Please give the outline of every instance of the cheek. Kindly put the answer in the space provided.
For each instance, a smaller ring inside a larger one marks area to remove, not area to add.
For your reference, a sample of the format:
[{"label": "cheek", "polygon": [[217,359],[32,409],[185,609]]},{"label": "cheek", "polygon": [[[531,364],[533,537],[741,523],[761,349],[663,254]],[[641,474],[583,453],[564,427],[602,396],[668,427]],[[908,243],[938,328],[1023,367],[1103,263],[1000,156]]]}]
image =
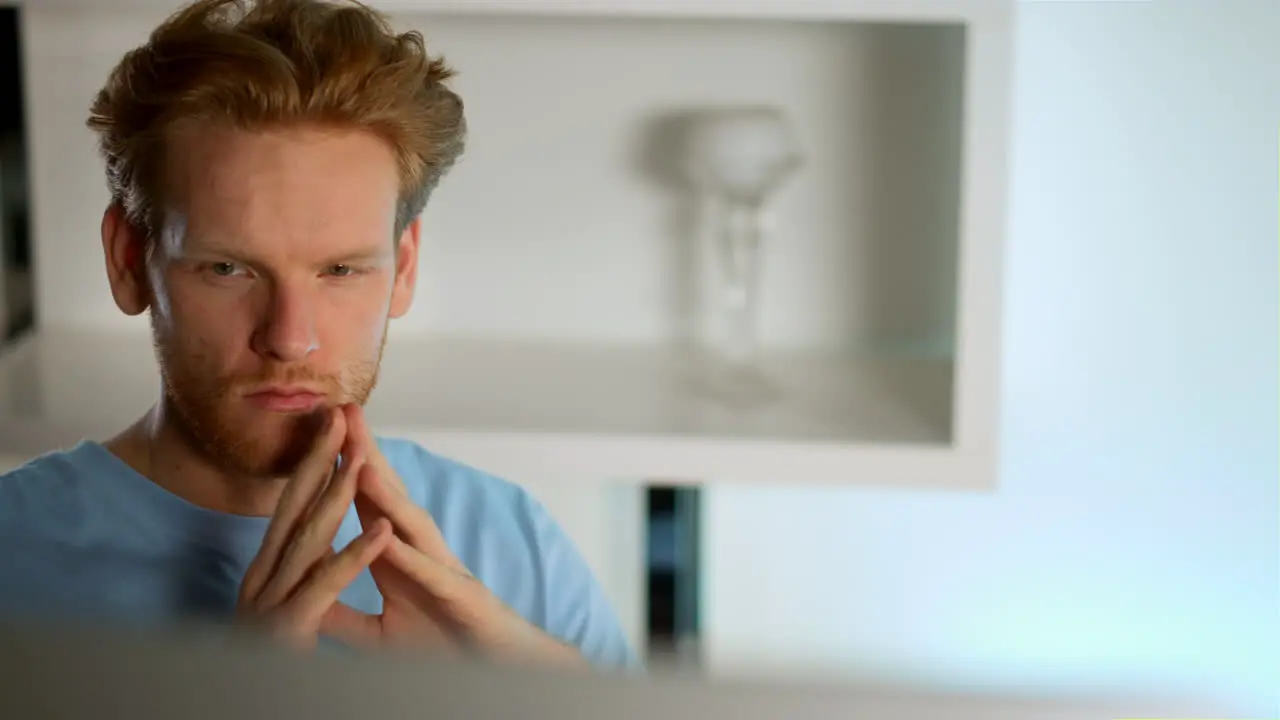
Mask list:
[{"label": "cheek", "polygon": [[218,302],[216,298],[205,299],[199,296],[188,297],[174,296],[171,314],[175,331],[190,337],[195,341],[213,347],[233,347],[250,335],[253,324],[250,310],[241,304]]},{"label": "cheek", "polygon": [[153,331],[166,375],[174,382],[189,389],[205,388],[202,392],[213,392],[207,389],[213,387],[226,373],[231,364],[231,359],[226,356],[225,345],[218,339],[194,330],[192,325],[182,322],[162,321],[153,314]]},{"label": "cheek", "polygon": [[337,349],[340,355],[353,359],[366,359],[379,353],[385,334],[387,319],[387,305],[383,303],[372,303],[366,306],[358,306],[351,304],[335,308],[327,314],[329,319],[324,334],[327,338],[329,347]]},{"label": "cheek", "polygon": [[165,333],[186,350],[209,356],[211,349],[233,347],[252,324],[251,307],[247,298],[234,293],[214,291],[185,277],[170,277],[155,291],[158,298],[163,295],[163,301],[157,301]]},{"label": "cheek", "polygon": [[342,288],[327,297],[325,310],[320,320],[323,329],[322,338],[329,340],[330,346],[343,347],[345,355],[364,356],[377,352],[383,341],[390,311],[391,280],[379,278],[377,282],[370,282],[363,288]]}]

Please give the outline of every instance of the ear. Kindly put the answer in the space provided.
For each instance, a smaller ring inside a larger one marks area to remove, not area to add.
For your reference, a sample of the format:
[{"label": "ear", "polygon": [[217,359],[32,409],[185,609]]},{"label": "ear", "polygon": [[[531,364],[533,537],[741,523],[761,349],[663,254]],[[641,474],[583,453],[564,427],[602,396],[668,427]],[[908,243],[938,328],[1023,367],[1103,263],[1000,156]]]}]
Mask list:
[{"label": "ear", "polygon": [[396,251],[396,268],[389,315],[394,319],[404,316],[411,307],[416,286],[420,240],[421,218],[416,218],[406,228],[399,239]]},{"label": "ear", "polygon": [[108,279],[113,297],[120,310],[132,317],[143,312],[150,306],[150,295],[145,269],[146,242],[141,232],[129,222],[122,207],[114,201],[105,211],[101,226],[101,236]]}]

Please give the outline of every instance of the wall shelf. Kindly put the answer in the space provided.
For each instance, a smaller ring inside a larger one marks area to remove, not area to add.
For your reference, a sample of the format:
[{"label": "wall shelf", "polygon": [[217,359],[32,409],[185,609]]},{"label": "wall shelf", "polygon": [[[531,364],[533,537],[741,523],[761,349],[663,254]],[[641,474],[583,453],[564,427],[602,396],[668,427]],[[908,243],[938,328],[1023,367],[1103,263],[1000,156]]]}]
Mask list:
[{"label": "wall shelf", "polygon": [[[434,196],[425,216],[420,297],[410,315],[394,324],[382,381],[370,408],[381,432],[411,437],[440,452],[517,480],[650,478],[666,483],[717,481],[873,484],[987,490],[995,484],[1012,2],[1004,0],[383,0],[399,25],[422,29],[429,46],[461,70],[455,85],[467,101],[471,135],[467,155]],[[80,435],[109,433],[147,406],[157,387],[145,329],[112,308],[101,268],[97,226],[107,199],[92,139],[83,126],[85,107],[109,70],[175,4],[164,0],[25,0],[24,37],[29,98],[39,333],[0,360],[0,381],[11,388],[4,403],[3,442],[25,453]],[[671,120],[690,107],[750,103],[786,107],[806,147],[807,164],[777,199],[778,233],[766,249],[761,332],[768,360],[789,394],[776,411],[737,417],[690,391],[697,364],[688,346],[695,333],[706,260],[688,234],[688,200],[670,182]]]},{"label": "wall shelf", "polygon": [[[796,356],[777,358],[774,366],[791,394],[778,408],[755,417],[739,417],[703,399],[689,385],[697,379],[697,362],[680,349],[454,341],[402,337],[389,344],[379,385],[368,408],[373,425],[381,434],[411,438],[436,451],[511,478],[539,481],[662,478],[669,484],[715,480],[772,482],[784,477],[819,483],[892,480],[896,483],[929,485],[957,459],[949,444],[945,400],[949,394],[945,364]],[[70,445],[83,437],[106,438],[147,409],[158,393],[159,381],[148,336],[138,332],[48,332],[26,338],[0,358],[0,450],[40,452]]]}]

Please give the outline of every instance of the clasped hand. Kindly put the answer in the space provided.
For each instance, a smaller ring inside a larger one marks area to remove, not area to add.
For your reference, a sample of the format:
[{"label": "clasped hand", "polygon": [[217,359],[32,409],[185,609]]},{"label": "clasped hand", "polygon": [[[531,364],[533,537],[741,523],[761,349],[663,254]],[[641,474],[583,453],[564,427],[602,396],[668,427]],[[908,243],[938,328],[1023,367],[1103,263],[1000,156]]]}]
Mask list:
[{"label": "clasped hand", "polygon": [[[410,499],[403,483],[380,452],[357,405],[331,410],[312,450],[286,484],[260,550],[247,571],[239,593],[237,615],[247,622],[264,627],[272,636],[298,649],[313,649],[322,634],[354,646],[423,649],[476,649],[492,659],[528,660],[581,663],[578,651],[545,634],[507,607],[467,570],[448,547],[431,516]],[[368,567],[384,601],[381,615],[366,614],[339,601],[340,594]],[[332,548],[336,533],[353,502],[364,532],[338,552]]]}]

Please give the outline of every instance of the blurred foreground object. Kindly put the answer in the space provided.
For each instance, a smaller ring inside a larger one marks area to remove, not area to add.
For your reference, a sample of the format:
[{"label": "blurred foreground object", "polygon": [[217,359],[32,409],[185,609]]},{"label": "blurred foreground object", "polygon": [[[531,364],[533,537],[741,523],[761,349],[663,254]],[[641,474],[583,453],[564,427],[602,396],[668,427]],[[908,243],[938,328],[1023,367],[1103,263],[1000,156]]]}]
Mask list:
[{"label": "blurred foreground object", "polygon": [[128,717],[132,720],[223,718],[253,719],[390,718],[565,720],[608,718],[612,720],[679,720],[776,718],[890,720],[1112,720],[1119,718],[1225,718],[1224,708],[1172,698],[1126,698],[1092,695],[1075,698],[934,692],[901,688],[807,684],[709,683],[682,676],[647,677],[497,667],[422,658],[326,653],[303,657],[210,629],[163,635],[152,632],[131,634],[119,629],[0,625],[0,646],[5,649],[0,675],[0,718]]}]

